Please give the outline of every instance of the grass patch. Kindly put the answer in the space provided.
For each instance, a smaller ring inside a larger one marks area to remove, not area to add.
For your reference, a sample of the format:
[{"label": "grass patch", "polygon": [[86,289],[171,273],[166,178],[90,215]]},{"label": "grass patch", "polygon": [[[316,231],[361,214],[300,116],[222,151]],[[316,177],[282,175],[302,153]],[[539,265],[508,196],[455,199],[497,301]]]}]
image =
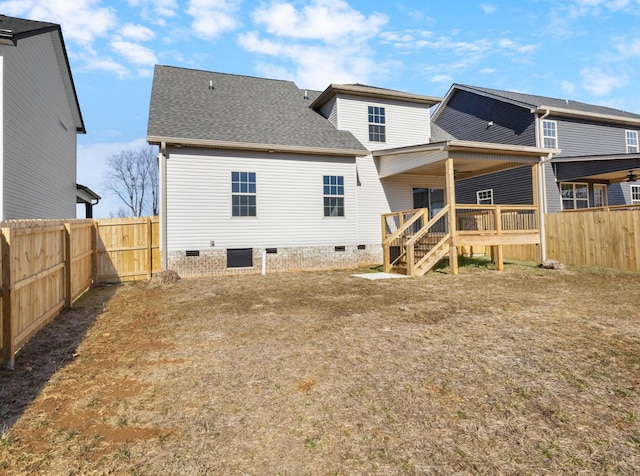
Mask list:
[{"label": "grass patch", "polygon": [[[640,444],[638,371],[640,359],[640,276],[599,270],[543,270],[521,263],[507,264],[504,272],[494,272],[486,259],[462,258],[460,276],[451,276],[443,261],[440,270],[415,279],[369,281],[351,277],[352,272],[294,273],[181,280],[176,285],[154,288],[142,282],[119,287],[76,351],[79,357],[53,375],[44,387],[34,386],[32,402],[0,437],[0,470],[19,475],[48,471],[52,474],[522,474],[636,474]],[[25,392],[25,382],[1,373],[4,392]],[[34,356],[20,353],[16,361],[16,376],[23,362],[34,362]],[[91,299],[100,300],[98,289]]]}]

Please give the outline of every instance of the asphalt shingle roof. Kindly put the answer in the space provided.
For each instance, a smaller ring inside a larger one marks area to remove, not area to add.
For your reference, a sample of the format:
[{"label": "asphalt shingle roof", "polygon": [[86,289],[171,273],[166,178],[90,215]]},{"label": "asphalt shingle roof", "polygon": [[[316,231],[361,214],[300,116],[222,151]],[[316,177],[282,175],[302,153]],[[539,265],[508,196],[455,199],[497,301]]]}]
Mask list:
[{"label": "asphalt shingle roof", "polygon": [[531,107],[547,106],[560,109],[579,111],[589,113],[617,116],[624,118],[640,119],[640,115],[608,107],[589,104],[571,100],[554,98],[514,92],[466,85],[461,85],[462,87],[490,94],[510,100],[519,102]]},{"label": "asphalt shingle roof", "polygon": [[350,132],[337,130],[329,121],[308,107],[321,92],[307,90],[308,99],[304,98],[305,90],[301,90],[291,81],[275,80],[159,65],[155,69],[151,98],[148,127],[148,137],[160,137],[211,141],[333,149],[366,150]]},{"label": "asphalt shingle roof", "polygon": [[26,33],[29,34],[36,33],[42,30],[58,29],[59,25],[54,23],[44,22],[26,19],[17,18],[3,15],[0,15],[0,30],[8,30],[12,31],[14,37],[18,37]]}]

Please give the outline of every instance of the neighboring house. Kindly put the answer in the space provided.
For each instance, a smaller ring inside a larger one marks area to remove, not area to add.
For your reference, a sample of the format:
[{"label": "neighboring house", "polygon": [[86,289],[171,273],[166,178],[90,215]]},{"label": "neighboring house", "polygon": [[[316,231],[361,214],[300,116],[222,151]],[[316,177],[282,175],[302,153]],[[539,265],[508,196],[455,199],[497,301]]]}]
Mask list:
[{"label": "neighboring house", "polygon": [[[639,147],[640,115],[600,106],[565,100],[458,84],[454,84],[433,116],[433,127],[444,137],[493,143],[512,144],[557,149],[562,151],[546,162],[544,176],[544,203],[546,212],[640,202],[640,183],[626,182],[640,174],[640,151]],[[531,203],[531,168],[521,168],[460,181],[456,185],[456,199],[465,203]]]},{"label": "neighboring house", "polygon": [[[537,170],[539,163],[559,151],[540,147],[453,140],[432,141],[438,136],[431,130],[430,109],[441,99],[363,85],[331,85],[322,92],[300,89],[292,82],[156,65],[151,96],[147,141],[160,147],[160,225],[163,268],[171,268],[182,274],[201,274],[351,267],[365,263],[380,263],[389,252],[402,255],[408,235],[399,236],[397,231],[407,232],[405,220],[413,214],[396,213],[381,219],[382,214],[426,207],[430,215],[415,225],[422,224],[435,215],[449,220],[449,230],[455,231],[455,217],[454,172],[461,178],[526,165]],[[535,228],[537,207],[509,212],[514,216],[521,213],[532,226],[526,237],[508,236],[509,243],[539,243],[539,234]],[[432,247],[433,261],[472,239],[451,233]],[[489,225],[466,210],[465,223]],[[402,244],[383,242],[383,234]]]},{"label": "neighboring house", "polygon": [[73,81],[60,26],[56,24],[22,19],[0,15],[0,220],[71,218],[76,217],[76,134],[86,133]]}]

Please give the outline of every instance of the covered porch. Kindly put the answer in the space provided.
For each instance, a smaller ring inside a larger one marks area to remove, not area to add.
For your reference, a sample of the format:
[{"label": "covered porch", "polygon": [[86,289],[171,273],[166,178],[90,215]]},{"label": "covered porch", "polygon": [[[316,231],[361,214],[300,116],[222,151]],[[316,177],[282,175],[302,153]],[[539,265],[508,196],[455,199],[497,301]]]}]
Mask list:
[{"label": "covered porch", "polygon": [[[503,269],[503,245],[544,244],[544,223],[539,219],[542,215],[540,175],[542,164],[559,150],[532,147],[482,143],[452,140],[436,143],[375,152],[374,156],[379,159],[380,178],[386,178],[403,174],[444,177],[445,205],[435,213],[425,208],[395,211],[381,215],[381,222],[385,273],[395,269],[411,276],[423,275],[443,258],[448,255],[452,274],[458,274],[458,251],[459,247],[484,246],[490,247],[497,271]],[[521,166],[529,166],[532,170],[532,195],[530,204],[456,204],[455,181]]]}]

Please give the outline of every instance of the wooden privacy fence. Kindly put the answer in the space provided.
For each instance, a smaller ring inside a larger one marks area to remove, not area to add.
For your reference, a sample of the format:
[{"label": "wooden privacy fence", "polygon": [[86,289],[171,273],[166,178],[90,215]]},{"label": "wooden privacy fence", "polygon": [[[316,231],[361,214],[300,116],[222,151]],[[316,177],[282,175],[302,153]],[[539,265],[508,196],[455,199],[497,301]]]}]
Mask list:
[{"label": "wooden privacy fence", "polygon": [[0,223],[0,238],[1,242],[0,265],[2,273],[0,344],[3,365],[12,368],[15,352],[21,347],[42,327],[67,307],[94,283],[115,282],[149,278],[153,272],[160,269],[158,222],[157,217],[99,220],[69,220],[65,221],[47,220],[13,221]]},{"label": "wooden privacy fence", "polygon": [[[617,206],[549,214],[545,214],[547,258],[557,260],[563,263],[572,265],[601,267],[633,272],[640,272],[640,206]],[[539,260],[539,247],[532,245],[525,246],[509,246],[504,249],[505,257],[524,260]]]}]

